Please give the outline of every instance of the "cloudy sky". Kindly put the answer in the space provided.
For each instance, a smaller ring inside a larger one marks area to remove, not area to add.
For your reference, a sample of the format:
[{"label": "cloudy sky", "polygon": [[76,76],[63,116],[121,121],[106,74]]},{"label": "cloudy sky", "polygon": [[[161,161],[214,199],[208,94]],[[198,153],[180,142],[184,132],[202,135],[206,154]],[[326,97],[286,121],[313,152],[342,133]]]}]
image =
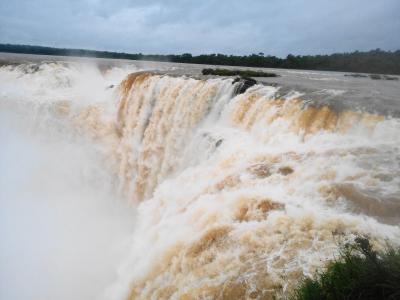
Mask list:
[{"label": "cloudy sky", "polygon": [[0,0],[0,43],[16,43],[130,52],[155,53],[209,53],[248,54],[262,52],[273,55],[329,53],[380,48],[387,50],[400,49],[400,0],[223,0],[39,0]]}]

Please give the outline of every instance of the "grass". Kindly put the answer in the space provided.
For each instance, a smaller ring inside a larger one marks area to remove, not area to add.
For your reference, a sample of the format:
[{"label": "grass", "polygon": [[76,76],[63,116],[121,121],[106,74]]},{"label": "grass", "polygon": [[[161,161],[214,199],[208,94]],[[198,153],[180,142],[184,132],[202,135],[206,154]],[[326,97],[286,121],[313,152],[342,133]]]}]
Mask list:
[{"label": "grass", "polygon": [[252,77],[278,77],[278,75],[274,73],[269,73],[260,71],[246,70],[239,70],[219,69],[215,69],[207,68],[202,70],[202,74],[205,75],[210,75],[227,76],[231,76]]},{"label": "grass", "polygon": [[389,248],[383,252],[379,253],[373,250],[368,239],[363,237],[358,237],[353,244],[344,246],[339,258],[329,264],[324,272],[318,274],[315,279],[306,278],[294,292],[290,299],[295,300],[334,300],[345,299],[350,300],[357,299],[368,300],[389,299],[391,300],[400,299],[400,249]]}]

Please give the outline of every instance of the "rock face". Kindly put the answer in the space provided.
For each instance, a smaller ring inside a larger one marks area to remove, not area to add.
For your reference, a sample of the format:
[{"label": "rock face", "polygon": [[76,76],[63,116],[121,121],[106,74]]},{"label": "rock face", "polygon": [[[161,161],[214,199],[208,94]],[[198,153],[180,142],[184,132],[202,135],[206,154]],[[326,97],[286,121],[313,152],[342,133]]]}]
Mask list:
[{"label": "rock face", "polygon": [[223,140],[224,139],[219,139],[215,144],[215,146],[216,148],[220,146],[222,144]]},{"label": "rock face", "polygon": [[239,83],[236,90],[235,89],[235,94],[243,94],[247,89],[256,84],[257,84],[257,81],[255,79],[247,77],[237,77],[232,83],[232,84]]}]

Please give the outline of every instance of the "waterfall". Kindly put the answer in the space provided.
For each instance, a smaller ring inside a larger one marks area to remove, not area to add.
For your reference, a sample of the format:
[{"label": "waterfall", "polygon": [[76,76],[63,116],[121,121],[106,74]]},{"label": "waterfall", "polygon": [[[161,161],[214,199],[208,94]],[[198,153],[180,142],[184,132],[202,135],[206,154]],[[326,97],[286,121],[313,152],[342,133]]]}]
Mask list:
[{"label": "waterfall", "polygon": [[106,173],[114,194],[135,207],[135,225],[117,274],[103,294],[107,299],[272,299],[277,295],[285,295],[305,276],[311,276],[337,254],[339,244],[353,240],[357,235],[368,235],[376,248],[384,247],[387,240],[399,245],[400,189],[400,120],[395,117],[365,110],[344,108],[310,100],[293,91],[285,91],[277,86],[257,84],[241,94],[236,94],[238,84],[227,78],[202,78],[168,75],[136,69],[112,70],[106,72],[82,70],[80,66],[44,63],[32,71],[32,67],[1,67],[2,91],[20,86],[26,93],[9,92],[0,96],[0,109],[19,115],[25,126],[56,139],[83,143],[98,155],[97,167]]}]

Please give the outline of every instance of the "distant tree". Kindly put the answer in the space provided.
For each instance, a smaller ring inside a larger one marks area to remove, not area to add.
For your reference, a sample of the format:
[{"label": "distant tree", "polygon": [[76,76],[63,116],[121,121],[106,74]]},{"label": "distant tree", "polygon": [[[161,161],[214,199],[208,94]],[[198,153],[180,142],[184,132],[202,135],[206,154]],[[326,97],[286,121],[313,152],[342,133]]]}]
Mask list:
[{"label": "distant tree", "polygon": [[220,54],[205,54],[194,56],[190,53],[186,53],[179,55],[152,55],[139,53],[133,54],[103,51],[97,51],[81,49],[67,49],[26,45],[0,44],[0,52],[54,55],[87,56],[106,58],[114,58],[138,60],[144,60],[165,61],[200,64],[243,66],[273,68],[302,69],[323,70],[385,74],[395,74],[400,75],[400,50],[394,51],[384,51],[379,48],[366,52],[357,51],[350,53],[336,53],[331,55],[297,56],[290,54],[285,58],[279,58],[275,56],[266,55],[262,52],[255,54],[241,56]]}]

